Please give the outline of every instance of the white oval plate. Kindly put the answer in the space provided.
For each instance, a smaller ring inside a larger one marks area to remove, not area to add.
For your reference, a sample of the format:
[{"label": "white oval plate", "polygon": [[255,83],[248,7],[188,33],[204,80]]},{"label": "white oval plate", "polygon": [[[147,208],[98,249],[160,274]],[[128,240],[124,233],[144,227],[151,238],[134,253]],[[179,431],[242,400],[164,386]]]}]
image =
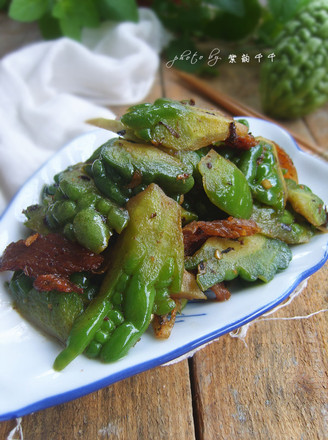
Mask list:
[{"label": "white oval plate", "polygon": [[[144,334],[141,340],[124,359],[112,364],[105,364],[80,356],[61,372],[55,372],[52,368],[53,361],[62,348],[58,343],[37,330],[27,322],[13,309],[10,297],[4,285],[11,275],[7,272],[0,275],[0,421],[21,416],[80,397],[120,380],[168,362],[192,351],[228,332],[239,327],[256,318],[286,299],[299,283],[320,268],[328,258],[328,234],[318,234],[309,243],[292,247],[293,259],[288,269],[280,273],[268,284],[236,284],[231,299],[226,302],[190,303],[177,320],[170,338],[164,341],[155,340],[150,330]],[[44,183],[50,183],[54,175],[70,164],[86,160],[94,150],[114,134],[101,130],[95,130],[74,140],[57,153],[28,180],[12,201],[0,220],[0,256],[8,244],[26,236],[26,229],[23,225],[24,217],[21,210],[28,206],[38,202],[40,191]],[[293,159],[299,174],[300,182],[306,184],[327,203],[328,173],[328,164],[301,151],[287,132],[272,123],[253,118],[248,118],[251,132],[255,135],[261,135],[275,141],[285,149]]]}]

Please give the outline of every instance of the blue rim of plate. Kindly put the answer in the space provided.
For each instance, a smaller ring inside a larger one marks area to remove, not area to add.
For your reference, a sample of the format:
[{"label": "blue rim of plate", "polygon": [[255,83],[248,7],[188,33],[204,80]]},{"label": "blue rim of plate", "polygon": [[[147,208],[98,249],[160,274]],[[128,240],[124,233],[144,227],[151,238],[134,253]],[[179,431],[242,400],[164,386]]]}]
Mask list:
[{"label": "blue rim of plate", "polygon": [[[254,320],[275,307],[288,298],[298,285],[321,268],[328,259],[328,240],[327,240],[322,259],[313,266],[301,272],[295,280],[279,297],[250,314],[219,329],[191,342],[151,360],[129,367],[83,386],[55,395],[42,399],[13,411],[6,413],[0,414],[0,421],[8,420],[20,417],[54,406],[68,402],[82,397],[107,386],[140,373],[165,364],[171,361],[177,360],[181,357],[186,356],[194,351],[224,335]],[[0,222],[6,213],[26,184],[54,157],[62,152],[72,142],[68,142],[67,144],[55,153],[29,177],[21,188],[15,195],[0,217]],[[300,148],[292,136],[283,128],[265,120],[265,122],[279,128],[288,136],[298,151],[302,154],[312,156]],[[243,119],[261,121],[259,118],[239,116],[234,119]],[[79,138],[86,136],[99,130],[95,130],[82,135]]]}]

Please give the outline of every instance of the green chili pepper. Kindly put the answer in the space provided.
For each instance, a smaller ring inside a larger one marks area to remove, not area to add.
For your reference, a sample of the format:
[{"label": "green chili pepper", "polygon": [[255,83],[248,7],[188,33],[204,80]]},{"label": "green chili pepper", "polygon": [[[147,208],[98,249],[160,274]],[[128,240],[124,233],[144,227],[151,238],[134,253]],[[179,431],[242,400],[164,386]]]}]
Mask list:
[{"label": "green chili pepper", "polygon": [[147,142],[166,147],[175,150],[197,150],[219,141],[223,141],[230,136],[231,125],[236,128],[238,133],[246,134],[249,130],[241,124],[237,124],[230,118],[224,116],[219,112],[202,109],[189,104],[180,102],[165,98],[155,100],[154,104],[142,104],[131,107],[126,114],[122,116],[121,121],[137,137]]},{"label": "green chili pepper", "polygon": [[181,217],[183,226],[193,221],[197,221],[198,219],[198,215],[193,212],[186,209],[182,206],[181,207]]},{"label": "green chili pepper", "polygon": [[176,305],[174,300],[171,298],[169,293],[167,289],[157,289],[152,313],[159,315],[165,315],[169,313],[174,309]]},{"label": "green chili pepper", "polygon": [[183,248],[183,239],[181,227],[181,211],[179,205],[164,194],[162,190],[155,184],[151,184],[141,193],[129,200],[127,207],[130,217],[129,224],[119,237],[110,255],[110,268],[105,277],[99,293],[82,315],[75,321],[65,349],[61,352],[55,361],[54,366],[55,370],[61,370],[86,348],[93,341],[98,330],[102,327],[104,320],[112,309],[112,301],[115,295],[119,294],[116,308],[120,310],[125,320],[116,327],[102,346],[99,356],[105,362],[110,362],[123,357],[137,341],[149,325],[156,295],[158,289],[166,289],[172,292],[179,292],[181,287],[184,261]]},{"label": "green chili pepper", "polygon": [[212,149],[206,156],[202,158],[198,165],[198,168],[202,176],[204,189],[208,197],[213,204],[225,212],[234,217],[248,219],[252,212],[252,198],[250,189],[244,174],[231,162],[221,156]]},{"label": "green chili pepper", "polygon": [[181,205],[183,209],[195,214],[199,219],[207,220],[207,221],[211,220],[225,218],[227,214],[221,210],[210,201],[202,185],[196,184],[189,193],[186,194]]},{"label": "green chili pepper", "polygon": [[249,124],[248,120],[244,119],[238,119],[238,122],[244,125],[249,129]]},{"label": "green chili pepper", "polygon": [[51,231],[62,232],[70,239],[78,241],[81,245],[99,254],[106,248],[113,229],[119,233],[125,228],[128,222],[128,212],[109,199],[103,196],[90,176],[86,173],[84,164],[81,163],[70,167],[55,176],[55,185],[52,185],[50,190],[43,191],[44,199],[42,205],[33,205],[24,210],[27,220],[24,225],[43,234]]},{"label": "green chili pepper", "polygon": [[287,194],[285,181],[279,163],[276,150],[274,143],[262,138],[257,138],[260,142],[255,146],[241,155],[238,165],[241,170],[245,175],[251,189],[254,198],[260,202],[273,207],[276,211],[283,211],[286,203]]},{"label": "green chili pepper", "polygon": [[89,172],[92,176],[96,185],[101,192],[121,206],[125,204],[128,200],[132,193],[126,189],[124,184],[120,184],[118,181],[114,181],[113,177],[113,173],[107,173],[104,165],[102,160],[96,159],[92,164]]},{"label": "green chili pepper", "polygon": [[188,166],[188,172],[193,176],[196,183],[202,183],[202,178],[198,168],[198,165],[201,159],[208,154],[210,147],[205,147],[196,151],[190,151],[182,150],[174,152],[174,157],[178,158],[187,168]]}]

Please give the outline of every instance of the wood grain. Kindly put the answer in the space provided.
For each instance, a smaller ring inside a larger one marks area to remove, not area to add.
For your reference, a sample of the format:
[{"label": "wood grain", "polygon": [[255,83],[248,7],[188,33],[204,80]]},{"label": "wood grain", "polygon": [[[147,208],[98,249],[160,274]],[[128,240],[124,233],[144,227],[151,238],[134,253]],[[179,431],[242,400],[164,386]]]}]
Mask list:
[{"label": "wood grain", "polygon": [[[22,424],[24,440],[62,440],[75,439],[92,440],[159,439],[164,440],[169,438],[185,440],[194,440],[194,432],[189,375],[188,362],[184,361],[177,364],[165,367],[160,367],[127,379],[79,399],[23,417]],[[11,430],[15,425],[15,421],[0,422],[0,439],[5,440]]]},{"label": "wood grain", "polygon": [[[307,319],[289,320],[258,320],[249,329],[245,341],[247,346],[240,340],[225,336],[194,355],[192,362],[193,378],[195,393],[197,440],[209,439],[278,440],[295,439],[310,440],[328,439],[328,415],[327,398],[328,382],[327,339],[326,334],[328,313],[322,312]],[[307,289],[286,308],[275,313],[271,318],[305,316],[317,310],[327,309],[328,286],[320,290],[320,284],[326,279],[328,272],[328,264],[322,270],[310,278]]]}]

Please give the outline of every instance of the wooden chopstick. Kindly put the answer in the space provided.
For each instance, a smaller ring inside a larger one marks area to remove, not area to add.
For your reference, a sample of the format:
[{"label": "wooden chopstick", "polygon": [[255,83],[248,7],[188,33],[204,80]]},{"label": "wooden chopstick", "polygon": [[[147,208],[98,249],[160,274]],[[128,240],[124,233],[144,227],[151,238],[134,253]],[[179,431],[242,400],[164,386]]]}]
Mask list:
[{"label": "wooden chopstick", "polygon": [[195,76],[182,71],[175,70],[175,73],[183,80],[207,97],[228,111],[235,116],[249,116],[259,118],[273,123],[281,127],[290,133],[292,136],[304,150],[314,153],[320,156],[326,156],[320,147],[306,141],[296,133],[287,129],[276,121],[239,102],[233,98],[220,91],[215,90],[214,88],[210,86],[204,81]]}]

